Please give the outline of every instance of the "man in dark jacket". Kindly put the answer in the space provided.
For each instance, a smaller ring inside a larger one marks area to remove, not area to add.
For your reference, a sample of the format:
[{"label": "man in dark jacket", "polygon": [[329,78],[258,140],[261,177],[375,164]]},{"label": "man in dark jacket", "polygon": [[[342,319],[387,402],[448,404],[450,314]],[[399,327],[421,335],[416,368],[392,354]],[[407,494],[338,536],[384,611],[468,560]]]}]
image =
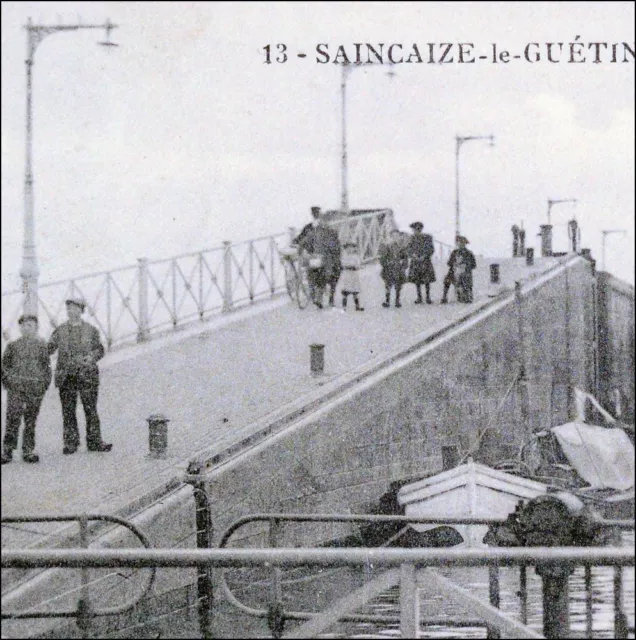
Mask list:
[{"label": "man in dark jacket", "polygon": [[456,243],[457,248],[453,250],[449,258],[448,263],[449,270],[444,280],[444,288],[443,297],[440,303],[447,303],[447,295],[451,284],[455,286],[457,298],[458,302],[469,303],[473,303],[473,281],[472,272],[476,267],[476,262],[474,254],[465,247],[470,242],[463,236],[456,236]]},{"label": "man in dark jacket", "polygon": [[426,294],[426,303],[431,305],[430,290],[430,284],[436,280],[436,276],[432,262],[432,256],[434,252],[434,248],[433,237],[429,234],[422,233],[424,224],[420,222],[414,222],[410,226],[413,230],[413,234],[410,239],[407,249],[409,254],[410,263],[409,268],[408,280],[416,285],[417,297],[414,304],[423,304],[421,287],[424,283]]},{"label": "man in dark jacket", "polygon": [[317,207],[312,209],[312,214],[316,215],[316,223],[310,227],[305,227],[297,239],[300,248],[309,254],[308,275],[311,299],[316,306],[321,310],[325,286],[329,284],[329,306],[335,306],[335,289],[342,270],[341,263],[341,247],[337,231],[329,226],[324,218],[320,216],[320,211]]},{"label": "man in dark jacket", "polygon": [[2,358],[2,368],[1,383],[8,390],[6,417],[6,425],[1,462],[4,464],[12,461],[13,451],[17,446],[20,425],[24,417],[24,427],[22,445],[23,461],[30,463],[37,463],[40,457],[34,453],[35,445],[35,427],[43,397],[51,381],[50,359],[46,341],[38,337],[38,318],[33,315],[22,315],[18,321],[22,335],[19,339],[9,343]]},{"label": "man in dark jacket", "polygon": [[88,451],[105,452],[111,450],[112,444],[103,442],[101,436],[100,422],[97,412],[97,405],[99,381],[99,370],[96,362],[104,356],[104,349],[97,329],[80,318],[86,304],[81,298],[70,298],[65,302],[69,320],[61,325],[53,332],[48,344],[49,354],[59,351],[54,383],[59,389],[63,418],[63,430],[64,454],[72,454],[77,451],[80,441],[76,413],[78,394],[81,399],[86,419],[86,442]]}]

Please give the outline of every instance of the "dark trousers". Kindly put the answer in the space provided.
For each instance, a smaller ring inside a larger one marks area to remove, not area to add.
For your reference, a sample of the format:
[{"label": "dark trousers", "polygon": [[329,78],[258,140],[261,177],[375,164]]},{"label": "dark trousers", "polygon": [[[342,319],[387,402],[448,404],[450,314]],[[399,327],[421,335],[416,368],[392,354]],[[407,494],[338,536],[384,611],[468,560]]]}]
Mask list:
[{"label": "dark trousers", "polygon": [[19,430],[22,419],[24,416],[24,428],[22,446],[23,455],[33,452],[35,447],[35,431],[36,423],[43,397],[42,395],[36,395],[25,393],[18,391],[9,390],[7,398],[6,427],[3,443],[5,451],[12,451],[17,448]]},{"label": "dark trousers", "polygon": [[395,303],[398,304],[400,303],[400,297],[401,293],[402,283],[393,283],[385,282],[385,302],[390,304],[390,299],[391,289],[394,288],[395,290]]},{"label": "dark trousers", "polygon": [[307,275],[308,275],[309,291],[310,297],[313,303],[317,305],[322,305],[323,296],[326,283],[325,278],[325,273],[323,268],[310,269],[309,268]]},{"label": "dark trousers", "polygon": [[80,441],[76,412],[78,394],[81,399],[86,419],[86,442],[88,450],[99,446],[102,441],[101,436],[100,421],[97,413],[98,385],[80,385],[75,379],[67,379],[59,389],[63,418],[63,442],[65,447],[78,448]]},{"label": "dark trousers", "polygon": [[[421,302],[422,300],[421,284],[417,283],[416,284],[417,301]],[[424,285],[426,293],[426,298],[427,302],[431,302],[430,295],[430,283],[424,283]]]}]

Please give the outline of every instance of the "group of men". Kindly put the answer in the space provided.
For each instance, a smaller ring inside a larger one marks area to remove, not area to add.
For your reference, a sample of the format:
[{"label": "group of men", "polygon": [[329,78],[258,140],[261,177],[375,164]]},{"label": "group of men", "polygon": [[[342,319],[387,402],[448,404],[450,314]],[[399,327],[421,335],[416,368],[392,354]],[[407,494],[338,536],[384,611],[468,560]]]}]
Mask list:
[{"label": "group of men", "polygon": [[[353,260],[352,252],[357,254],[357,246],[353,243],[347,243],[341,247],[337,231],[330,226],[319,207],[311,207],[312,222],[306,225],[294,241],[308,257],[307,262],[310,297],[317,308],[322,309],[324,292],[328,288],[328,305],[334,308],[336,288],[343,268],[346,274],[342,284],[343,308],[346,308],[348,294],[353,294],[356,310],[363,310],[359,303],[360,283],[357,273],[360,263]],[[395,307],[401,307],[401,290],[407,282],[415,284],[417,297],[414,304],[432,304],[430,288],[436,277],[432,259],[435,249],[432,235],[423,233],[424,224],[418,221],[411,224],[414,233],[405,241],[404,234],[396,229],[391,232],[389,238],[379,246],[379,256],[381,275],[385,285],[385,300],[381,305],[386,308],[391,307],[391,291],[395,292]],[[470,304],[473,300],[472,271],[477,267],[474,255],[466,246],[470,242],[463,236],[456,236],[456,248],[452,251],[447,264],[449,269],[444,279],[444,292],[440,303],[447,303],[450,286],[455,286],[458,301]],[[425,299],[422,295],[422,285],[425,291]],[[345,249],[343,258],[341,249]]]},{"label": "group of men", "polygon": [[18,321],[22,336],[8,344],[2,358],[1,385],[7,389],[6,425],[2,453],[2,465],[13,461],[13,452],[17,448],[20,425],[24,419],[22,442],[22,459],[28,463],[39,463],[39,457],[35,452],[35,435],[36,423],[42,401],[52,379],[50,356],[57,351],[58,357],[55,373],[55,385],[59,391],[62,411],[63,429],[63,453],[69,456],[79,449],[80,441],[76,412],[78,396],[81,400],[86,418],[86,444],[89,452],[109,452],[113,445],[103,441],[97,407],[99,380],[99,371],[97,363],[105,354],[98,330],[81,317],[86,305],[82,298],[72,297],[66,300],[68,320],[56,328],[48,342],[38,336],[38,319],[36,315],[26,314],[21,316]]},{"label": "group of men", "polygon": [[[388,308],[391,303],[391,291],[395,290],[395,307],[401,307],[401,290],[406,282],[415,283],[417,296],[414,304],[421,304],[425,301],[422,296],[422,285],[425,287],[426,304],[432,304],[430,289],[431,284],[437,280],[432,260],[434,245],[432,235],[423,233],[424,224],[418,221],[411,224],[414,233],[405,241],[403,233],[396,229],[392,231],[387,242],[380,245],[379,252],[379,260],[382,268],[381,276],[385,284],[385,300],[381,306]],[[449,288],[453,285],[456,289],[457,301],[470,304],[473,300],[473,288],[472,271],[477,267],[474,255],[466,246],[470,242],[463,236],[456,236],[456,249],[451,252],[447,265],[449,269],[444,279],[444,289],[441,304],[447,304]]]}]

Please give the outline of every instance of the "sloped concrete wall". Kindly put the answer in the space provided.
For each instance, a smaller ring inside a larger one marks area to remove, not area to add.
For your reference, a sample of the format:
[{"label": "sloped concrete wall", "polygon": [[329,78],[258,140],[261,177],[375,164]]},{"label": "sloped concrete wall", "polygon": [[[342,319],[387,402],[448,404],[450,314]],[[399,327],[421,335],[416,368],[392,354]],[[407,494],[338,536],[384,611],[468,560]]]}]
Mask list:
[{"label": "sloped concrete wall", "polygon": [[[488,464],[516,455],[527,433],[567,421],[570,416],[572,385],[589,389],[589,369],[593,359],[592,271],[590,263],[578,258],[540,285],[475,321],[469,321],[449,335],[409,356],[330,404],[299,422],[235,462],[220,468],[209,484],[216,530],[220,532],[237,517],[257,512],[366,512],[394,482],[442,470],[442,447],[457,447],[460,456],[471,454]],[[320,542],[341,533],[342,526],[288,525],[285,543],[295,545]],[[527,379],[527,406],[515,380],[522,365]],[[251,530],[252,541],[262,543],[262,526]]]}]

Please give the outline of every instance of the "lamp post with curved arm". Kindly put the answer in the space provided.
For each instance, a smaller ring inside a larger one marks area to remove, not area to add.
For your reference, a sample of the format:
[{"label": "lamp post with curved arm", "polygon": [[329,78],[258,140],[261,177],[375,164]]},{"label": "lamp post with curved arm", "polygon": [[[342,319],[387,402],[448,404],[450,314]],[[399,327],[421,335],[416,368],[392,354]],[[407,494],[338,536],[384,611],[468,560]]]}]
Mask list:
[{"label": "lamp post with curved arm", "polygon": [[[349,212],[348,179],[348,159],[347,136],[346,103],[346,85],[348,77],[354,67],[365,66],[365,67],[375,64],[370,62],[368,63],[342,63],[341,82],[341,203],[340,207],[343,212]],[[390,77],[394,77],[395,73],[392,69],[386,74]],[[394,63],[390,63],[391,68]]]},{"label": "lamp post with curved arm", "polygon": [[455,186],[455,236],[460,235],[460,207],[459,174],[459,152],[463,143],[473,140],[487,140],[490,142],[490,146],[493,147],[495,139],[493,135],[485,136],[456,136],[455,173],[456,173]]},{"label": "lamp post with curved arm", "polygon": [[24,193],[24,232],[22,262],[20,273],[24,297],[23,308],[25,314],[37,315],[38,305],[38,269],[35,236],[34,203],[33,150],[32,73],[35,50],[42,40],[47,36],[54,33],[66,31],[76,31],[82,29],[104,29],[106,33],[106,40],[98,44],[106,46],[118,46],[109,39],[111,30],[118,26],[107,21],[103,24],[85,24],[51,25],[33,25],[30,18],[24,28],[27,30],[26,89],[26,151]]}]

